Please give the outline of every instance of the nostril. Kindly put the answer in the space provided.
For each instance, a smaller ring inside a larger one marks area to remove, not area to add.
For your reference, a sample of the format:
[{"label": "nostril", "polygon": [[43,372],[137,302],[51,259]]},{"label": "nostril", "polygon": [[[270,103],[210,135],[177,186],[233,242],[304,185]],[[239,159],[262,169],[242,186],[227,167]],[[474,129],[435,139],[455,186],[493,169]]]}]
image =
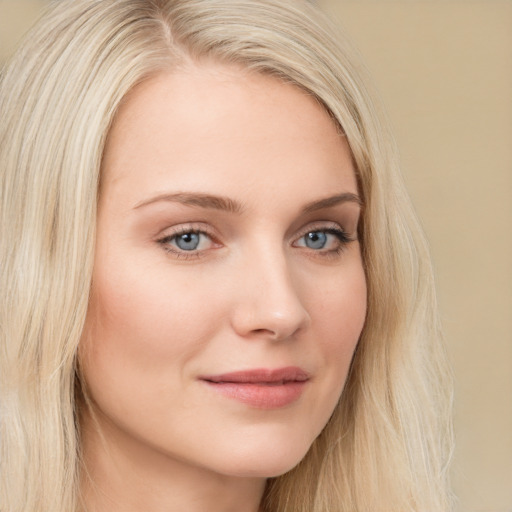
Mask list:
[{"label": "nostril", "polygon": [[278,336],[277,331],[270,329],[262,328],[258,328],[260,329],[254,329],[252,330],[252,334],[258,336],[265,336],[271,338],[277,338]]},{"label": "nostril", "polygon": [[296,337],[298,332],[302,330],[301,325],[288,326],[284,325],[282,326],[278,326],[274,329],[270,328],[259,328],[251,330],[249,336],[255,338],[268,339],[274,341],[278,341],[282,340],[289,339]]},{"label": "nostril", "polygon": [[263,264],[260,259],[250,274],[249,280],[245,275],[246,282],[244,287],[240,288],[241,294],[236,296],[231,313],[231,324],[234,330],[241,336],[256,339],[266,339],[275,341],[295,338],[298,332],[304,332],[310,321],[309,314],[299,294],[295,288],[295,283],[289,274],[289,270],[283,263],[283,268],[276,266],[275,260],[265,264],[260,272],[256,270]]}]

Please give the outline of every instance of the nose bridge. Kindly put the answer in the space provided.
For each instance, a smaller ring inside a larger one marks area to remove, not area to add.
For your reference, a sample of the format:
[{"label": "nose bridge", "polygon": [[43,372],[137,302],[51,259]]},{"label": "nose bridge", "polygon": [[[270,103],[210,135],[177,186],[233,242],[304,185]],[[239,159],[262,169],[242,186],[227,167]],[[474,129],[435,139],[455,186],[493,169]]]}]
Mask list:
[{"label": "nose bridge", "polygon": [[281,244],[269,244],[268,239],[266,244],[259,244],[257,248],[252,248],[244,258],[241,267],[239,286],[240,294],[235,310],[233,320],[235,330],[244,336],[251,335],[265,336],[274,339],[284,339],[290,337],[309,323],[309,314],[301,299],[299,284],[289,261]]}]

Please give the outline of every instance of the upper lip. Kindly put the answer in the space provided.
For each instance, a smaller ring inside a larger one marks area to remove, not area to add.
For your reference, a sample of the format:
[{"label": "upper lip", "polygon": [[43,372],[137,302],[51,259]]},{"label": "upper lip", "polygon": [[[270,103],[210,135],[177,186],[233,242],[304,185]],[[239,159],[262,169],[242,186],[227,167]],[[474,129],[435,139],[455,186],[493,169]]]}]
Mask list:
[{"label": "upper lip", "polygon": [[232,372],[216,375],[208,375],[200,377],[200,379],[214,383],[238,383],[242,384],[247,383],[267,383],[304,382],[309,379],[309,374],[304,370],[298,367],[292,366],[275,369],[266,369],[262,368]]}]

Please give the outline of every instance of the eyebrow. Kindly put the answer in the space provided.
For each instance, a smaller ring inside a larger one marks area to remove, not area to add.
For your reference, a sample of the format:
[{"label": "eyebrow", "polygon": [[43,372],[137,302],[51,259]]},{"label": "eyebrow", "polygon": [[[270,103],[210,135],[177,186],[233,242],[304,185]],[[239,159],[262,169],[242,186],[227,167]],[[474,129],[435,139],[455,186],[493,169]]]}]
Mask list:
[{"label": "eyebrow", "polygon": [[[242,203],[226,197],[200,193],[193,193],[182,192],[170,194],[161,194],[146,200],[141,201],[134,206],[134,210],[160,201],[175,202],[186,205],[209,209],[213,209],[237,214],[241,214],[244,210]],[[302,213],[311,213],[323,209],[333,207],[348,202],[353,202],[362,207],[362,201],[357,194],[346,192],[308,203],[302,208]]]},{"label": "eyebrow", "polygon": [[361,207],[364,205],[361,199],[357,194],[346,192],[308,203],[303,209],[303,213],[309,213],[328,208],[336,206],[347,202],[351,202],[355,203]]},{"label": "eyebrow", "polygon": [[242,213],[244,209],[242,204],[229,198],[220,196],[198,193],[193,193],[179,192],[181,193],[167,194],[161,194],[139,203],[135,205],[134,210],[153,203],[162,201],[175,202],[190,206],[194,206],[202,208],[219,210],[237,214]]}]

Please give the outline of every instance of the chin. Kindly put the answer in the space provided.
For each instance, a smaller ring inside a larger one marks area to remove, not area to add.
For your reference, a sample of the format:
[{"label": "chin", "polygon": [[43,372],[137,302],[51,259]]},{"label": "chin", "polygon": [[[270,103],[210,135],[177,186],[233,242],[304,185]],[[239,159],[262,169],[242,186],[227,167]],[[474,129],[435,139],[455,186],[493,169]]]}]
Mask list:
[{"label": "chin", "polygon": [[262,446],[245,447],[238,451],[232,450],[229,456],[229,467],[225,467],[223,472],[232,476],[255,478],[273,478],[284,474],[293,469],[304,458],[312,443],[291,443],[289,439],[288,442],[276,443],[276,441],[266,443]]}]

